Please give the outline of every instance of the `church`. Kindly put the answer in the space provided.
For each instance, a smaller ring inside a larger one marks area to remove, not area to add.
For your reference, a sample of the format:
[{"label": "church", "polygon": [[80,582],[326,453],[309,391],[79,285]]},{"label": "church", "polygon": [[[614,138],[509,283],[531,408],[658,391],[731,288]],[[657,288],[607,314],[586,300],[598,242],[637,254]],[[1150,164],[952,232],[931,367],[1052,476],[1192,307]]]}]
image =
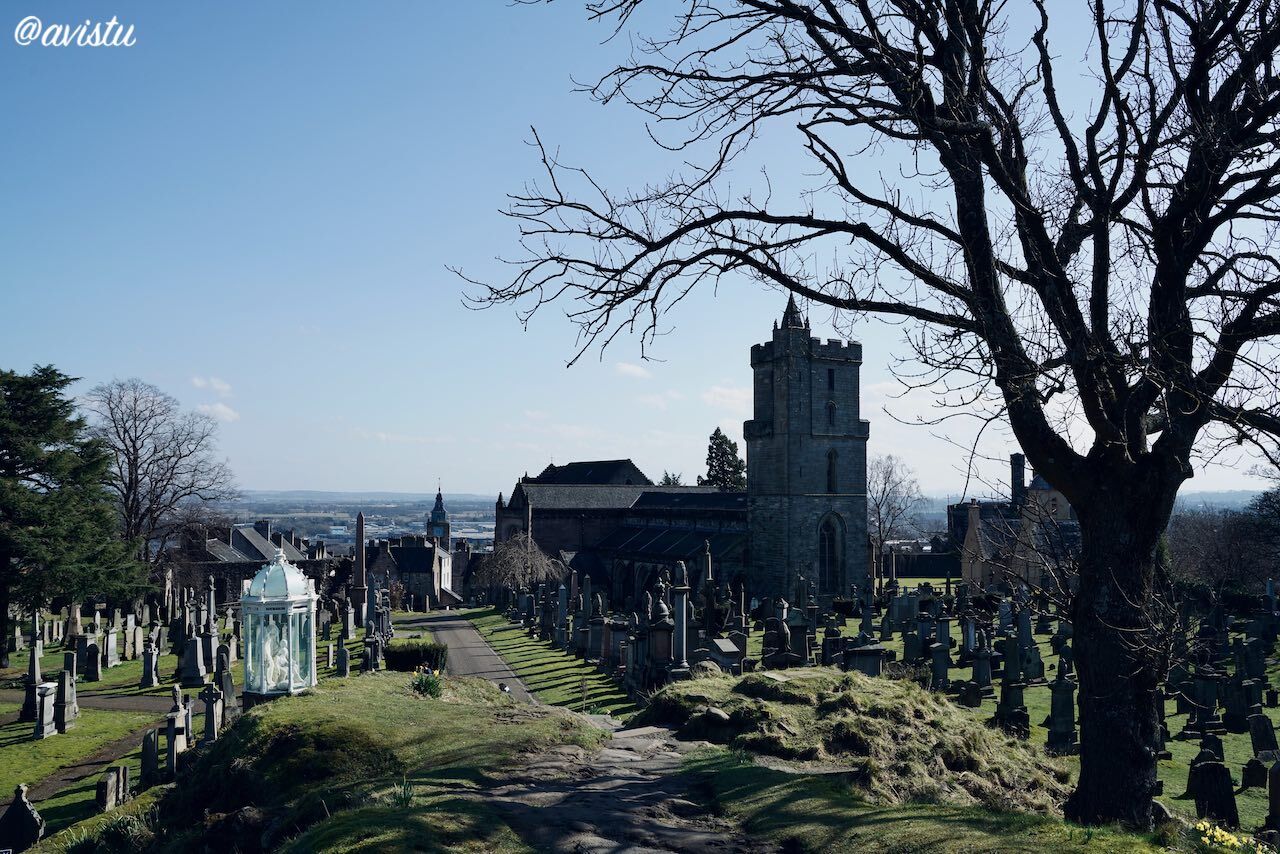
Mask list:
[{"label": "church", "polygon": [[588,461],[548,466],[539,475],[520,477],[507,499],[499,495],[496,505],[495,542],[502,542],[527,530],[541,550],[592,579],[594,590],[606,590],[612,603],[635,602],[660,574],[682,560],[692,567],[709,552],[718,585],[744,583],[749,597],[795,596],[802,579],[826,599],[849,595],[853,585],[865,591],[868,577],[866,452],[870,426],[860,413],[861,344],[816,337],[791,297],[780,321],[775,323],[770,340],[752,347],[753,417],[744,423],[747,477],[746,492],[699,486],[658,486],[630,460]]}]

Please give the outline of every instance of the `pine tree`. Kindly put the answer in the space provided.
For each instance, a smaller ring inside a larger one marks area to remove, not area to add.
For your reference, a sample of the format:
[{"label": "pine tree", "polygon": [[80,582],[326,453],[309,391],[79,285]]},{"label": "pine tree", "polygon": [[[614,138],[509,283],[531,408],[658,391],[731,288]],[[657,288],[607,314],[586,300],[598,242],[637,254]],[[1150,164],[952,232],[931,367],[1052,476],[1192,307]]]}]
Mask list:
[{"label": "pine tree", "polygon": [[[0,640],[12,635],[8,612],[11,604],[27,611],[46,606],[57,596],[76,602],[90,595],[114,597],[137,595],[142,585],[142,567],[129,557],[133,547],[118,539],[114,507],[105,486],[111,457],[105,445],[89,437],[85,421],[79,417],[65,390],[74,380],[50,366],[37,366],[29,376],[0,370]],[[0,647],[0,666],[8,666],[7,643]]]},{"label": "pine tree", "polygon": [[746,465],[739,455],[737,443],[731,440],[718,426],[709,438],[707,457],[707,477],[698,476],[698,484],[718,487],[724,490],[744,490],[746,486]]},{"label": "pine tree", "polygon": [[658,486],[680,486],[684,485],[682,479],[682,474],[678,472],[674,473],[664,470],[663,476]]}]

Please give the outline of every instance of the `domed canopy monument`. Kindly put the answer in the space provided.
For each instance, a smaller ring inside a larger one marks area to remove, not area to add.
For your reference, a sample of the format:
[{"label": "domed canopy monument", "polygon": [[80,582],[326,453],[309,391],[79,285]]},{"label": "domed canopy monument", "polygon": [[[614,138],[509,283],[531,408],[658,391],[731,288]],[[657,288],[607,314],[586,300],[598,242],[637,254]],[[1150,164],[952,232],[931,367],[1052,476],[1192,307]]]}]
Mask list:
[{"label": "domed canopy monument", "polygon": [[245,581],[241,599],[245,654],[243,703],[245,708],[279,696],[296,693],[317,684],[316,655],[316,594],[313,582],[296,566],[286,560],[282,550],[277,549],[271,562],[263,566],[250,581]]}]

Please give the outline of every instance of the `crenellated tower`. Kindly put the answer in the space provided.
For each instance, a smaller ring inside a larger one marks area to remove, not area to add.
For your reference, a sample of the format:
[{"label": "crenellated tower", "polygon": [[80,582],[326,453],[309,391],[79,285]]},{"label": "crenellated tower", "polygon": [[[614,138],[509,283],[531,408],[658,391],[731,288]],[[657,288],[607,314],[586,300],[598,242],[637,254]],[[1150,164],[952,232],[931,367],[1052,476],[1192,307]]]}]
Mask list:
[{"label": "crenellated tower", "polygon": [[867,546],[866,448],[870,424],[860,416],[861,344],[833,339],[823,342],[812,336],[792,296],[770,341],[751,347],[754,408],[752,419],[744,423],[747,469],[750,542],[749,579],[752,596],[782,595],[793,598],[799,575],[816,582],[820,594],[848,596],[852,583],[864,591],[868,574]]}]

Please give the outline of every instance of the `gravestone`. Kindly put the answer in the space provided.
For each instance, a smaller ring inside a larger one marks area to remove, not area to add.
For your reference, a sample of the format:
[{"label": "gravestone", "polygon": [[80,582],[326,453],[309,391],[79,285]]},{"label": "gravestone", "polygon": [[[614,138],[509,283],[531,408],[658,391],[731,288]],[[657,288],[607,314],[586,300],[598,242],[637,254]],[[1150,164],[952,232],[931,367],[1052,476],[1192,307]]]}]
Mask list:
[{"label": "gravestone", "polygon": [[14,800],[0,818],[0,843],[14,851],[23,851],[35,845],[44,836],[45,822],[27,796],[27,785],[19,784],[15,789]]},{"label": "gravestone", "polygon": [[149,729],[144,734],[141,749],[141,764],[139,784],[142,789],[149,788],[159,782],[159,769],[158,748],[159,734],[157,729]]},{"label": "gravestone", "polygon": [[96,805],[99,813],[105,813],[114,810],[120,803],[119,795],[120,789],[120,767],[108,767],[98,781],[96,788]]},{"label": "gravestone", "polygon": [[101,681],[101,673],[102,659],[97,642],[90,641],[86,646],[84,652],[85,681],[90,682],[94,682]]},{"label": "gravestone", "polygon": [[335,646],[332,642],[327,645],[327,666],[329,669],[333,669],[335,665]]},{"label": "gravestone", "polygon": [[217,740],[223,716],[223,696],[220,690],[212,684],[208,684],[198,696],[204,703],[204,743],[211,744]]},{"label": "gravestone", "polygon": [[1075,725],[1075,691],[1077,686],[1074,681],[1060,672],[1058,677],[1050,684],[1051,696],[1051,708],[1048,728],[1047,747],[1050,752],[1058,754],[1073,754],[1079,751]]},{"label": "gravestone", "polygon": [[49,682],[38,685],[36,695],[36,718],[34,724],[33,738],[39,740],[55,735],[58,731],[56,726],[54,712],[54,705],[57,689],[57,684]]},{"label": "gravestone", "polygon": [[78,705],[76,697],[75,680],[73,671],[63,669],[60,673],[54,705],[54,724],[57,732],[64,733],[73,728],[78,717]]},{"label": "gravestone", "polygon": [[930,691],[944,692],[948,690],[950,686],[948,675],[949,661],[949,650],[941,643],[934,642],[929,647],[931,661],[930,682],[929,687]]},{"label": "gravestone", "polygon": [[142,662],[142,674],[140,678],[139,687],[144,689],[156,687],[161,683],[158,673],[158,651],[150,636],[145,638],[141,656]]},{"label": "gravestone", "polygon": [[29,658],[28,668],[24,685],[24,701],[20,713],[19,720],[25,722],[35,721],[36,716],[37,688],[43,681],[41,674],[40,659],[43,652],[42,643],[37,639],[34,643],[32,653]]},{"label": "gravestone", "polygon": [[224,727],[233,723],[240,716],[240,708],[236,695],[233,676],[229,663],[220,658],[218,672],[215,679],[215,683],[222,695],[222,723]]},{"label": "gravestone", "polygon": [[337,655],[337,676],[342,677],[349,677],[350,673],[349,652],[345,645],[339,645]]},{"label": "gravestone", "polygon": [[166,765],[166,775],[168,779],[173,779],[177,769],[178,757],[187,749],[187,732],[184,711],[180,709],[169,713],[166,717],[166,744],[167,748]]},{"label": "gravestone", "polygon": [[1195,785],[1195,797],[1197,817],[1222,823],[1226,827],[1234,829],[1239,827],[1239,816],[1230,771],[1224,763],[1215,759],[1210,761],[1204,761],[1193,767],[1193,773],[1199,777]]},{"label": "gravestone", "polygon": [[1262,713],[1261,708],[1255,705],[1251,709],[1248,721],[1252,749],[1255,757],[1260,757],[1267,753],[1271,759],[1280,758],[1280,756],[1275,756],[1278,749],[1274,726],[1269,717]]},{"label": "gravestone", "polygon": [[108,629],[104,638],[103,649],[102,653],[103,657],[103,664],[107,669],[120,665],[120,658],[118,644],[118,629],[114,626]]},{"label": "gravestone", "polygon": [[1256,788],[1266,788],[1268,772],[1265,764],[1255,757],[1248,760],[1242,768],[1241,789]]},{"label": "gravestone", "polygon": [[1263,825],[1264,829],[1272,831],[1280,832],[1280,761],[1275,761],[1268,770],[1267,785],[1267,792],[1269,809]]},{"label": "gravestone", "polygon": [[970,708],[977,708],[981,706],[983,698],[982,689],[976,682],[970,680],[961,684],[958,699],[960,705]]},{"label": "gravestone", "polygon": [[180,674],[180,685],[184,688],[199,688],[205,684],[207,671],[206,670],[202,640],[198,637],[190,637],[186,644]]}]

